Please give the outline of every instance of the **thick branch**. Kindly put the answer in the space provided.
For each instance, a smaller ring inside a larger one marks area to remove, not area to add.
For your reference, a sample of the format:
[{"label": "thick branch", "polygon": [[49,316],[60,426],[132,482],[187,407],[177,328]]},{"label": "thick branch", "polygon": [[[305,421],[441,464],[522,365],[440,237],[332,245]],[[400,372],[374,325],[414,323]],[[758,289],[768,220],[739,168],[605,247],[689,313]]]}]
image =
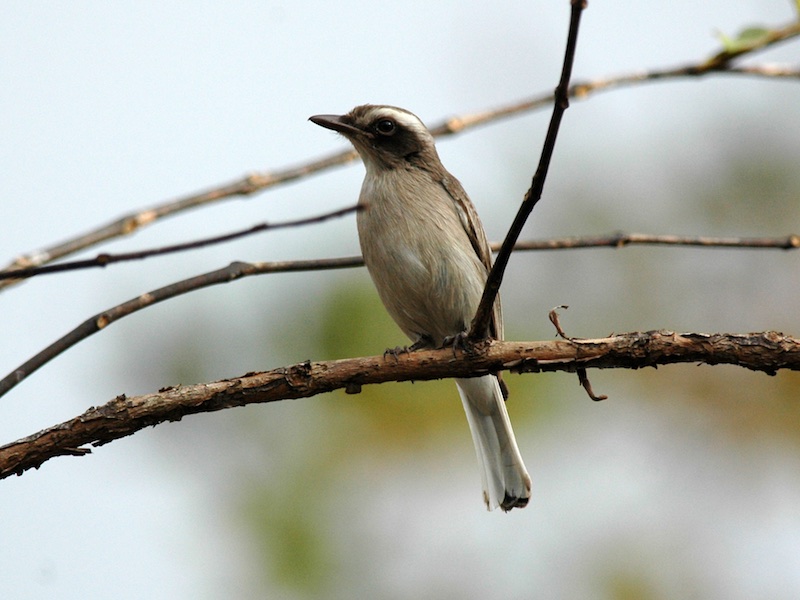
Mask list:
[{"label": "thick branch", "polygon": [[212,383],[165,388],[156,393],[129,398],[122,395],[100,407],[90,409],[78,417],[0,447],[0,479],[38,467],[50,458],[63,455],[83,455],[91,452],[87,445],[98,446],[132,434],[146,427],[180,419],[188,415],[250,404],[308,397],[338,389],[357,394],[363,385],[387,382],[475,376],[507,370],[514,372],[573,371],[589,368],[638,368],[676,363],[730,364],[772,374],[781,369],[800,370],[800,340],[774,332],[743,334],[677,334],[666,330],[616,335],[610,338],[539,342],[489,342],[476,344],[454,361],[451,348],[400,354],[395,358],[379,356],[299,364]]}]

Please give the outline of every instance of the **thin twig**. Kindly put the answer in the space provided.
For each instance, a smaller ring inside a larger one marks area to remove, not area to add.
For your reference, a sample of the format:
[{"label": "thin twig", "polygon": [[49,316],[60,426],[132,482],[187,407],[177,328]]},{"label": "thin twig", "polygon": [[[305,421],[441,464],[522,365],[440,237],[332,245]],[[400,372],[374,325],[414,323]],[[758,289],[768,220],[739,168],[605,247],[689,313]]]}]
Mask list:
[{"label": "thin twig", "polygon": [[538,165],[530,187],[508,232],[488,276],[481,300],[472,322],[468,336],[472,341],[487,337],[494,306],[510,256],[529,215],[541,197],[550,162],[553,154],[561,120],[569,104],[569,84],[574,61],[581,16],[586,5],[585,0],[572,0],[570,24],[561,76],[556,90],[553,111]]},{"label": "thin twig", "polygon": [[743,55],[762,50],[778,42],[784,41],[790,37],[800,33],[800,20],[796,20],[785,27],[780,29],[763,30],[760,35],[753,37],[746,41],[741,38],[737,39],[734,44],[725,44],[728,46],[709,59],[705,64],[709,69],[714,69],[726,66],[730,61]]},{"label": "thin twig", "polygon": [[272,230],[319,223],[357,211],[361,207],[354,205],[346,208],[311,217],[279,223],[262,223],[243,230],[222,235],[205,238],[184,243],[126,253],[113,254],[109,253],[98,254],[95,258],[36,267],[32,267],[9,272],[0,272],[0,279],[18,278],[27,278],[43,274],[70,271],[96,267],[105,267],[110,264],[144,259],[154,256],[158,256],[196,249],[212,245],[231,241],[262,232]]},{"label": "thin twig", "polygon": [[[127,235],[162,218],[176,215],[181,212],[225,199],[240,196],[248,196],[273,186],[291,181],[355,159],[357,155],[354,151],[344,151],[294,167],[273,173],[256,173],[237,181],[164,203],[126,215],[112,222],[49,248],[21,256],[12,261],[3,271],[42,265],[72,254],[110,239]],[[0,281],[0,289],[16,283],[16,279]]]},{"label": "thin twig", "polygon": [[357,391],[364,385],[396,381],[415,381],[454,377],[468,377],[508,370],[515,372],[572,371],[593,368],[639,368],[679,363],[729,364],[772,374],[781,369],[800,370],[800,340],[774,332],[743,334],[707,334],[652,331],[617,335],[608,338],[573,341],[519,342],[495,342],[477,345],[454,361],[451,348],[401,353],[389,361],[383,355],[322,362],[307,362],[217,382],[166,388],[156,393],[130,398],[122,395],[73,419],[0,447],[0,479],[38,467],[51,458],[62,455],[81,456],[91,452],[89,445],[98,446],[135,433],[143,428],[181,419],[192,414],[215,411],[237,406],[308,397],[338,389]]},{"label": "thin twig", "polygon": [[[251,263],[235,262],[224,268],[202,274],[149,292],[95,315],[49,346],[38,353],[0,380],[0,397],[6,393],[29,375],[71,347],[116,321],[152,304],[173,298],[202,288],[237,280],[244,277],[275,273],[317,271],[359,267],[363,266],[363,258],[358,256],[327,259],[293,260]],[[667,235],[625,234],[620,233],[603,236],[582,238],[572,237],[518,243],[514,250],[555,250],[600,247],[620,248],[625,246],[654,244],[661,245],[692,246],[707,248],[796,249],[800,247],[800,236],[795,235],[767,238],[738,238],[686,237]],[[493,243],[492,250],[497,251],[501,244]]]},{"label": "thin twig", "polygon": [[188,292],[258,274],[292,271],[303,271],[324,269],[347,268],[361,265],[364,261],[359,257],[347,257],[336,259],[258,263],[233,262],[226,267],[183,280],[141,295],[93,316],[15,369],[0,381],[0,397],[45,364],[76,344],[120,319],[149,306],[183,294]]},{"label": "thin twig", "polygon": [[[579,342],[582,340],[566,335],[561,325],[558,311],[561,309],[565,310],[569,308],[567,305],[560,305],[550,310],[548,314],[549,319],[554,326],[558,336],[565,340]],[[584,389],[593,401],[600,401],[605,400],[609,397],[605,395],[596,395],[593,390],[585,368],[576,368],[576,372],[580,384]]]},{"label": "thin twig", "polygon": [[747,74],[762,77],[796,79],[800,79],[800,68],[783,65],[777,65],[763,64],[759,65],[733,67],[729,67],[722,72],[728,72],[734,74]]},{"label": "thin twig", "polygon": [[566,335],[560,323],[559,310],[565,310],[569,308],[568,305],[560,305],[551,309],[548,314],[549,319],[555,328],[558,336],[565,340],[571,339]]},{"label": "thin twig", "polygon": [[[131,213],[59,244],[17,257],[1,271],[13,270],[43,265],[114,238],[128,235],[163,218],[176,215],[184,211],[234,197],[246,197],[278,185],[354,161],[358,155],[352,150],[345,150],[296,166],[272,172],[255,173],[236,181]],[[645,71],[576,83],[569,88],[570,98],[584,99],[593,93],[639,84],[683,77],[695,77],[713,74],[746,75],[770,78],[800,78],[800,68],[770,65],[733,67],[728,63],[734,58],[722,52],[707,60],[668,69]],[[430,128],[434,136],[447,136],[480,126],[549,106],[553,100],[552,92],[511,103],[489,110],[452,117]],[[800,25],[793,23],[787,26],[773,30],[760,47],[740,52],[736,58],[755,50],[764,48],[800,35]],[[0,280],[0,290],[16,283],[18,279]],[[719,56],[728,56],[727,61],[722,61]]]},{"label": "thin twig", "polygon": [[607,395],[596,395],[593,390],[590,382],[585,368],[578,368],[576,370],[580,384],[584,389],[593,401],[601,401],[609,399]]},{"label": "thin twig", "polygon": [[[602,247],[619,248],[635,245],[681,246],[711,248],[772,249],[800,249],[800,235],[794,234],[771,237],[727,237],[660,235],[619,232],[597,236],[576,236],[517,242],[513,251],[571,250]],[[54,265],[27,268],[12,272],[0,272],[0,279],[11,278],[27,278],[39,275],[65,272],[89,268],[102,267],[115,263],[145,259],[154,256],[198,248],[231,241],[272,229],[314,223],[358,210],[358,205],[323,215],[277,224],[263,223],[241,231],[160,248],[145,249],[128,253],[102,253],[91,259],[59,263]],[[319,269],[340,268],[336,262],[330,267],[325,259],[319,259]],[[281,272],[293,271],[292,261],[281,261]],[[299,261],[299,271],[313,270],[308,260]],[[348,257],[353,266],[362,266],[359,257]],[[489,245],[494,253],[500,249],[501,243],[495,241]],[[273,271],[263,271],[259,274],[266,274]]]},{"label": "thin twig", "polygon": [[[800,248],[800,235],[794,234],[783,236],[761,237],[736,237],[694,236],[662,235],[620,232],[596,236],[578,236],[519,242],[514,247],[514,251],[535,250],[561,250],[604,247],[619,248],[635,245],[680,246],[710,248],[771,249],[791,250]],[[498,244],[492,244],[495,252],[498,248]]]}]

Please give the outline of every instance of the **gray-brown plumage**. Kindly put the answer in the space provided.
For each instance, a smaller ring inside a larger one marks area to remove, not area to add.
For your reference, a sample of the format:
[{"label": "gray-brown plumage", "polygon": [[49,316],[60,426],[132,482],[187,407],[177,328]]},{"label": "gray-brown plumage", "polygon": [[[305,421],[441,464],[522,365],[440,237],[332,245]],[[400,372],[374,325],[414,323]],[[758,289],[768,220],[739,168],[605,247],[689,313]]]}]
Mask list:
[{"label": "gray-brown plumage", "polygon": [[[491,254],[486,236],[473,205],[457,179],[450,175],[441,163],[431,134],[415,115],[398,107],[363,105],[344,115],[319,115],[310,118],[314,123],[341,133],[351,141],[365,163],[366,173],[359,199],[364,208],[357,215],[359,238],[364,260],[382,301],[393,319],[414,343],[414,347],[439,347],[468,328],[479,303],[491,263]],[[500,381],[493,374],[481,377],[456,380],[482,468],[484,499],[489,510],[499,505],[503,510],[526,506],[530,495],[530,479],[520,455],[506,410]],[[498,297],[490,327],[490,336],[503,339],[502,314]]]}]

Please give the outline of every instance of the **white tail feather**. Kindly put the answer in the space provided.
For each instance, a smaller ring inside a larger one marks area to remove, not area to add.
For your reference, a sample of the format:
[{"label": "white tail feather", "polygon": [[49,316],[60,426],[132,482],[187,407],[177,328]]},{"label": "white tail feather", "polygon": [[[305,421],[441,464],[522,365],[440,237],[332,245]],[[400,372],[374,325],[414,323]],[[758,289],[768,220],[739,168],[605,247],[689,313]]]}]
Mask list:
[{"label": "white tail feather", "polygon": [[496,377],[490,375],[481,377],[456,380],[472,435],[481,470],[481,476],[485,501],[489,511],[499,506],[506,511],[516,507],[525,507],[530,496],[531,481],[518,448],[505,405],[499,383]]}]

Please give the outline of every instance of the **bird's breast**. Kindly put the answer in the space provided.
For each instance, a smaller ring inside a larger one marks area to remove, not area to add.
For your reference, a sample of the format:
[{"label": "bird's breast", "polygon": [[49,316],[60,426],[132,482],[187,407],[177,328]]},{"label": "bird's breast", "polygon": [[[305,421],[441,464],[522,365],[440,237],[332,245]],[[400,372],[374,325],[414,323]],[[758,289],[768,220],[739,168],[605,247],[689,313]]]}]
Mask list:
[{"label": "bird's breast", "polygon": [[390,314],[412,340],[424,334],[438,342],[465,329],[477,307],[486,277],[485,269],[472,247],[450,197],[439,184],[421,177],[408,177],[408,171],[394,177],[390,174],[365,179],[360,199],[363,208],[357,215],[359,237],[364,260],[380,296]]}]

